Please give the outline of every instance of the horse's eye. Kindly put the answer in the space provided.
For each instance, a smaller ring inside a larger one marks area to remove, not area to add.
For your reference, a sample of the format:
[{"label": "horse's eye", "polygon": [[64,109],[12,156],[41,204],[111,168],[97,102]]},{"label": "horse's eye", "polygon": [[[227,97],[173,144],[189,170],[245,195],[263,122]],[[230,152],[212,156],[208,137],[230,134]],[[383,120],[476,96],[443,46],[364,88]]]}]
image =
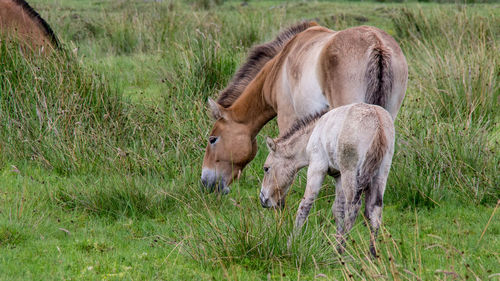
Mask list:
[{"label": "horse's eye", "polygon": [[218,137],[214,136],[210,136],[209,139],[209,143],[211,144],[215,144],[218,139]]},{"label": "horse's eye", "polygon": [[269,167],[266,166],[263,168],[265,173],[267,173],[269,171]]}]

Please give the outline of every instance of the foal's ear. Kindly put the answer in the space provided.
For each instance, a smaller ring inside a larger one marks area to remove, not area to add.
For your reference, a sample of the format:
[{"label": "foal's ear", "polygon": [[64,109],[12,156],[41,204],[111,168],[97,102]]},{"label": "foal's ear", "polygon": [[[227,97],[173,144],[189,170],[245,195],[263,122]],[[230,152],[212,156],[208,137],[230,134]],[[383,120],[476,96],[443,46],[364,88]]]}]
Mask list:
[{"label": "foal's ear", "polygon": [[276,144],[274,140],[268,136],[266,138],[266,143],[269,150],[270,151],[275,152],[276,150]]},{"label": "foal's ear", "polygon": [[212,117],[216,120],[217,120],[224,117],[223,111],[224,113],[224,108],[216,102],[210,98],[208,98],[208,103],[211,113]]}]

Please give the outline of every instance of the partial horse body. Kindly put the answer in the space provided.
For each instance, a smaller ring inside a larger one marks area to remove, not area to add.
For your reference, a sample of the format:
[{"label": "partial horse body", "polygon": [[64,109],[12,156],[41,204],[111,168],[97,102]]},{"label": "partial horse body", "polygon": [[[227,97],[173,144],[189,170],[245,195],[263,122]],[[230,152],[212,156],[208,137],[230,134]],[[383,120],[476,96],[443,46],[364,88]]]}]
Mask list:
[{"label": "partial horse body", "polygon": [[361,205],[361,194],[365,192],[365,216],[370,225],[371,235],[370,252],[376,256],[375,241],[381,221],[383,197],[394,150],[394,128],[392,116],[380,106],[357,103],[336,108],[319,118],[320,114],[300,121],[284,136],[275,140],[268,138],[267,145],[270,151],[264,166],[265,173],[260,194],[262,207],[274,207],[283,206],[287,192],[297,172],[304,166],[308,166],[306,191],[298,209],[295,224],[296,230],[300,229],[306,220],[312,205],[320,190],[326,174],[330,174],[336,176],[336,197],[332,210],[337,224],[337,236],[340,244],[338,252],[343,252],[345,243],[345,234],[351,230]]},{"label": "partial horse body", "polygon": [[263,126],[276,115],[281,136],[294,122],[306,116],[332,108],[353,103],[362,102],[379,105],[388,110],[392,118],[395,119],[405,95],[408,73],[406,60],[399,46],[393,38],[383,31],[374,27],[365,26],[355,27],[340,31],[333,31],[311,22],[305,22],[292,27],[280,34],[274,41],[254,48],[245,64],[241,67],[228,87],[222,93],[217,102],[209,101],[211,112],[216,121],[211,131],[203,163],[201,182],[211,190],[225,190],[255,156],[257,151],[256,136]]},{"label": "partial horse body", "polygon": [[59,41],[50,27],[44,19],[24,0],[0,0],[0,35],[13,38],[35,49],[41,49],[44,51],[59,48]]}]

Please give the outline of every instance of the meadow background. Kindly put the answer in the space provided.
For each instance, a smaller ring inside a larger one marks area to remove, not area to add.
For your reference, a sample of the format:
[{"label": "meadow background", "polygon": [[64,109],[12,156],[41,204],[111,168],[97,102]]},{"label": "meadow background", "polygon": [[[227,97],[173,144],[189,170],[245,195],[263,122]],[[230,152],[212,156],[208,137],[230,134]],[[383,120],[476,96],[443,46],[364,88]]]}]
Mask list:
[{"label": "meadow background", "polygon": [[[161,1],[33,0],[29,2],[48,21],[63,44],[64,51],[41,59],[22,54],[17,46],[0,43],[0,280],[171,280],[205,279],[276,280],[384,280],[458,280],[467,279],[498,280],[500,276],[500,200],[500,49],[500,6],[492,1],[470,1],[463,3],[280,1],[167,0]],[[208,97],[216,98],[253,45],[273,39],[279,30],[302,19],[312,19],[334,30],[365,24],[384,29],[400,43],[409,65],[409,86],[396,123],[396,150],[386,192],[383,225],[378,244],[380,257],[371,260],[368,253],[368,233],[361,215],[351,233],[347,255],[337,256],[334,240],[335,227],[330,209],[335,194],[332,179],[327,179],[311,214],[304,234],[287,250],[286,243],[305,184],[305,172],[297,178],[284,211],[261,209],[258,199],[262,166],[266,156],[264,136],[277,136],[276,122],[270,122],[258,136],[260,151],[227,196],[203,193],[200,189],[201,164],[211,124],[206,103]]]}]

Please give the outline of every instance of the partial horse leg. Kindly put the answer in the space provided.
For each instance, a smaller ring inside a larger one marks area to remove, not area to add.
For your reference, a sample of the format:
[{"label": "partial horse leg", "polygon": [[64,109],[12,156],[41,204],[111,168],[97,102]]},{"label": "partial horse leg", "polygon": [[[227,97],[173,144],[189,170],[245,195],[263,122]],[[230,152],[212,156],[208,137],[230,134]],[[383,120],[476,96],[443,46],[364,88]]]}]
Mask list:
[{"label": "partial horse leg", "polygon": [[337,233],[336,237],[338,244],[339,242],[338,251],[339,253],[343,253],[344,249],[345,242],[343,238],[344,232],[344,220],[345,198],[342,186],[342,176],[336,177],[336,195],[334,203],[332,207],[332,212],[334,216],[337,229]]},{"label": "partial horse leg", "polygon": [[339,246],[339,252],[341,253],[344,251],[345,239],[346,234],[352,229],[361,205],[361,201],[360,198],[363,190],[358,186],[356,176],[356,172],[351,171],[347,171],[342,174],[342,191],[345,199],[344,208],[344,218],[341,225],[341,232],[336,233],[339,237],[341,243]]},{"label": "partial horse leg", "polygon": [[307,174],[307,183],[305,192],[302,200],[299,206],[298,211],[296,217],[294,229],[292,234],[289,238],[287,244],[288,249],[292,248],[291,247],[291,243],[294,238],[301,228],[305,222],[309,213],[313,203],[317,196],[321,188],[327,169],[323,167],[325,165],[315,165],[313,164],[309,166]]},{"label": "partial horse leg", "polygon": [[376,177],[368,188],[366,192],[365,199],[365,216],[369,222],[369,226],[371,234],[370,237],[370,251],[373,257],[376,257],[377,255],[375,244],[381,222],[383,205],[383,196],[387,179],[386,175],[381,177]]},{"label": "partial horse leg", "polygon": [[300,229],[303,225],[309,213],[313,203],[317,196],[320,190],[326,174],[326,169],[320,165],[316,165],[312,164],[308,169],[307,176],[307,183],[305,192],[302,200],[299,206],[296,218],[295,225],[295,229]]}]

